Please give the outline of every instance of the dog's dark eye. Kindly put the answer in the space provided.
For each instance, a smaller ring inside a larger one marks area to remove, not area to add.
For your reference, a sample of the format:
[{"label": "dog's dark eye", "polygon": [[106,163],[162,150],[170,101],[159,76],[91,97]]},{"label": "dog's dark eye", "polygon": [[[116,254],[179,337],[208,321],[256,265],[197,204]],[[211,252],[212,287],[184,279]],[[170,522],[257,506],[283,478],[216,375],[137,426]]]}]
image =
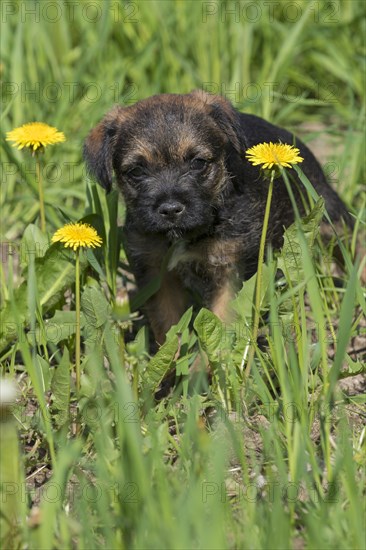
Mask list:
[{"label": "dog's dark eye", "polygon": [[208,163],[208,161],[204,159],[200,158],[196,158],[192,160],[190,166],[191,170],[197,171],[201,171],[205,169],[207,167]]},{"label": "dog's dark eye", "polygon": [[140,166],[138,165],[128,171],[127,174],[130,177],[134,179],[139,179],[146,175],[145,168],[142,166]]}]

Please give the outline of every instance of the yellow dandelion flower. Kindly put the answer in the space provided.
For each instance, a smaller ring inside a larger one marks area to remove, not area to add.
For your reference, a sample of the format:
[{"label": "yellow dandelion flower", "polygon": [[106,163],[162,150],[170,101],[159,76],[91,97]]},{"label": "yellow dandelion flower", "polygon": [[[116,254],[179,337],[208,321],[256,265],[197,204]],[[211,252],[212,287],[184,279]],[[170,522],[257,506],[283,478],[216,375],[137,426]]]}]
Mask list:
[{"label": "yellow dandelion flower", "polygon": [[94,228],[88,224],[80,223],[69,223],[56,231],[51,240],[53,242],[63,242],[65,247],[70,247],[75,251],[81,247],[93,247],[93,248],[101,246],[103,241]]},{"label": "yellow dandelion flower", "polygon": [[299,149],[287,144],[278,143],[277,144],[271,143],[262,143],[249,148],[246,152],[246,158],[255,166],[261,164],[263,169],[270,169],[274,166],[291,168],[294,164],[301,163],[304,159],[298,154],[300,153]]},{"label": "yellow dandelion flower", "polygon": [[31,122],[33,123],[28,123],[9,132],[7,134],[6,140],[15,142],[12,147],[18,147],[18,149],[23,149],[24,147],[28,147],[32,149],[33,153],[39,150],[43,150],[46,146],[65,141],[65,135],[54,127],[52,127],[45,123],[39,122]]}]

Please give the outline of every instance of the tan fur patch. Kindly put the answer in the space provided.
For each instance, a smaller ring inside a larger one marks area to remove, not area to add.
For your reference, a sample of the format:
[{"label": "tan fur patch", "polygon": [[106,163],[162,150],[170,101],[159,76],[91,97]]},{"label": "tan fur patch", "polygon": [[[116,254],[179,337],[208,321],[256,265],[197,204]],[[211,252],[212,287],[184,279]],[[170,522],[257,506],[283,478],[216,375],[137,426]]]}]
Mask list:
[{"label": "tan fur patch", "polygon": [[164,344],[166,334],[170,327],[178,322],[186,308],[185,293],[179,278],[173,273],[166,273],[160,288],[156,294],[148,301],[147,308],[147,312],[157,343]]},{"label": "tan fur patch", "polygon": [[234,291],[230,279],[227,279],[223,286],[218,290],[213,299],[212,303],[211,308],[214,314],[218,317],[224,322],[230,322],[232,313],[230,310],[229,305],[230,301],[234,298]]},{"label": "tan fur patch", "polygon": [[139,140],[134,140],[134,147],[130,154],[127,154],[124,160],[124,164],[132,164],[133,162],[137,162],[143,158],[146,163],[151,165],[158,160],[157,156],[157,152],[152,150],[151,143],[147,141]]}]

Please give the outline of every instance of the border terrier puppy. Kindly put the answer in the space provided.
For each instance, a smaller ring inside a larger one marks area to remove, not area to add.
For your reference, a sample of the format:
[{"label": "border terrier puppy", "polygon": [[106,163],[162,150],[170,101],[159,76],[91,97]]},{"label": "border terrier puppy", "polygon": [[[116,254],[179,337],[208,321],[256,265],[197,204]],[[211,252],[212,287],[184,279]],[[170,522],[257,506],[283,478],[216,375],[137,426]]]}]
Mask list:
[{"label": "border terrier puppy", "polygon": [[[175,242],[159,291],[147,301],[146,310],[157,342],[162,344],[168,329],[179,320],[188,305],[186,288],[200,294],[204,305],[224,321],[228,311],[228,304],[240,282],[252,276],[256,270],[268,185],[258,167],[253,167],[245,157],[245,149],[262,142],[279,142],[297,145],[304,160],[300,167],[325,201],[328,212],[334,223],[343,219],[351,226],[351,219],[343,203],[328,184],[320,166],[310,150],[290,133],[256,116],[238,113],[227,99],[198,91],[186,95],[164,94],[145,99],[127,107],[115,106],[90,133],[85,142],[84,154],[89,171],[108,192],[111,188],[113,171],[126,204],[125,233],[128,253],[138,286],[142,287],[161,272],[162,262]],[[276,248],[281,246],[284,228],[294,222],[294,213],[283,179],[275,180],[267,240]],[[300,190],[302,185],[297,178],[293,187],[299,210],[304,211]]]}]

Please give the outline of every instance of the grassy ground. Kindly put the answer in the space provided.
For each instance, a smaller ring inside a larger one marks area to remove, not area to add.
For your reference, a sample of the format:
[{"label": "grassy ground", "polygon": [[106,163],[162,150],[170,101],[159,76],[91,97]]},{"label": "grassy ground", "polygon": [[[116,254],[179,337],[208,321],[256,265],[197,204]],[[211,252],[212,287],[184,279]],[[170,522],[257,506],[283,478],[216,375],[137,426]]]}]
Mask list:
[{"label": "grassy ground", "polygon": [[[1,368],[3,377],[17,381],[18,395],[11,417],[4,402],[1,409],[1,544],[3,548],[365,548],[365,295],[353,260],[356,240],[364,238],[365,210],[363,156],[365,10],[362,1],[233,2],[155,1],[36,2],[19,0],[2,2],[2,134],[28,121],[41,120],[65,132],[67,142],[47,148],[42,160],[47,222],[46,235],[39,230],[39,208],[34,160],[27,152],[16,150],[2,138]],[[356,218],[355,231],[342,245],[345,269],[336,271],[330,260],[331,246],[318,241],[318,228],[323,206],[318,202],[308,218],[288,232],[283,250],[268,260],[263,273],[262,324],[251,372],[245,375],[246,350],[252,329],[254,279],[248,282],[235,300],[236,321],[226,326],[204,309],[193,321],[189,310],[156,355],[150,358],[148,329],[141,325],[141,313],[129,309],[125,288],[133,285],[122,246],[123,205],[113,193],[108,198],[86,177],[81,157],[82,142],[89,130],[114,103],[127,104],[159,92],[188,92],[196,87],[227,95],[238,109],[257,114],[301,134],[321,160],[330,179]],[[82,388],[76,392],[74,371],[75,353],[74,255],[55,245],[49,247],[50,237],[67,220],[91,221],[105,241],[102,251],[81,255]],[[187,370],[199,349],[208,355],[214,374],[211,384],[199,393],[188,388]],[[165,373],[174,366],[183,376],[182,390],[156,403],[154,396]]]}]

